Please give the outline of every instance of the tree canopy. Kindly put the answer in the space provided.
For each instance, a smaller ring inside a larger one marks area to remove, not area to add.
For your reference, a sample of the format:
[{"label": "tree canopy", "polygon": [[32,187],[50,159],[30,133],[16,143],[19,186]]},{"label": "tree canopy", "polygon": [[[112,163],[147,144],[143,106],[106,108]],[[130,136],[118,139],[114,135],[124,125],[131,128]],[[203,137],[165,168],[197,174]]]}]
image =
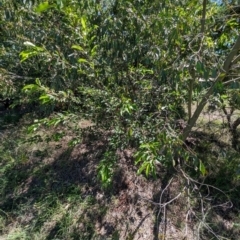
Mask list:
[{"label": "tree canopy", "polygon": [[[26,126],[31,140],[37,143],[40,129],[52,129],[56,142],[70,131],[75,137],[69,140],[69,148],[76,146],[89,134],[95,132],[101,138],[108,136],[105,150],[97,167],[99,179],[105,189],[111,185],[117,170],[118,158],[117,151],[125,149],[133,149],[132,156],[137,167],[136,171],[150,179],[158,179],[162,168],[167,173],[177,171],[191,181],[208,178],[212,181],[215,166],[211,161],[221,158],[229,174],[229,181],[239,181],[239,162],[235,159],[239,157],[239,138],[238,127],[240,123],[239,58],[240,45],[239,26],[239,17],[240,9],[237,1],[218,1],[136,0],[95,1],[55,0],[44,1],[36,0],[2,0],[0,8],[0,98],[4,108],[2,113],[9,116],[2,121],[7,126],[17,114],[17,121],[23,116],[29,116]],[[223,141],[230,149],[216,156],[207,157],[203,153],[209,144],[215,141],[215,134],[223,129],[229,138]],[[210,117],[220,121],[220,115],[224,118],[223,122],[215,124],[214,129],[215,133],[210,133],[206,130],[210,125],[205,116],[206,111]],[[78,129],[78,123],[83,119],[91,123],[87,129]],[[229,158],[235,158],[230,168],[228,164]],[[59,134],[58,129],[60,125],[64,130]]]}]

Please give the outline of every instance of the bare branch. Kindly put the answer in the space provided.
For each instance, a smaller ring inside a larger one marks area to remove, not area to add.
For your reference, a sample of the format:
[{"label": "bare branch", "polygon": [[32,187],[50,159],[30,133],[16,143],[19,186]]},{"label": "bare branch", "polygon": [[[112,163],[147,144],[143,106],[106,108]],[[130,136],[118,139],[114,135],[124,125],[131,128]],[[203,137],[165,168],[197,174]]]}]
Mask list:
[{"label": "bare branch", "polygon": [[206,16],[206,12],[207,0],[203,0],[203,9],[202,13],[201,26],[201,33],[203,34],[205,30],[205,26]]},{"label": "bare branch", "polygon": [[240,77],[237,78],[224,82],[223,85],[227,85],[232,82],[236,82],[236,81],[240,80]]}]

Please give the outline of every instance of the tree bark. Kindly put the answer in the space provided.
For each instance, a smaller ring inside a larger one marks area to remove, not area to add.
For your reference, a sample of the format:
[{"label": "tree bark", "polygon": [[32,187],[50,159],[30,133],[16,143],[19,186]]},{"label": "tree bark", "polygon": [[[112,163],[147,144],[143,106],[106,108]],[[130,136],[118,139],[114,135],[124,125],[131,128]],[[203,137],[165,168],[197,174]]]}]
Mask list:
[{"label": "tree bark", "polygon": [[222,71],[220,72],[210,88],[209,89],[197,107],[192,117],[189,119],[187,127],[184,130],[182,136],[182,140],[185,141],[189,135],[193,127],[196,123],[207,102],[209,98],[213,93],[216,84],[224,80],[230,69],[232,63],[234,59],[233,59],[235,55],[236,55],[240,48],[240,36],[238,36],[237,40],[231,51],[227,57],[222,68]]},{"label": "tree bark", "polygon": [[240,124],[240,118],[237,118],[233,123],[231,127],[230,131],[232,135],[232,146],[235,150],[239,150],[238,144],[239,142],[239,138],[237,130],[237,128]]}]

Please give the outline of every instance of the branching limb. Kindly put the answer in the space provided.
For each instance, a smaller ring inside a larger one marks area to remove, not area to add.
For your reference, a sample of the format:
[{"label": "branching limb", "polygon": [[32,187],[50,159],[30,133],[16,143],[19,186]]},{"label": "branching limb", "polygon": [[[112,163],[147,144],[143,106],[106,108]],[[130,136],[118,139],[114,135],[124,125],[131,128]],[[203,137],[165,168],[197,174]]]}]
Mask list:
[{"label": "branching limb", "polygon": [[[164,224],[162,231],[161,239],[166,239],[167,229],[167,207],[172,203],[181,197],[186,198],[187,206],[187,211],[185,217],[185,228],[184,239],[188,239],[191,235],[193,228],[190,224],[195,218],[199,222],[195,226],[197,227],[195,235],[197,239],[201,240],[202,229],[204,228],[213,235],[215,239],[224,239],[216,233],[211,227],[209,223],[207,222],[207,218],[212,209],[221,207],[228,208],[232,208],[232,202],[229,200],[222,204],[210,205],[210,201],[212,201],[211,195],[211,189],[216,190],[224,195],[228,199],[230,198],[220,189],[212,185],[204,183],[205,179],[201,182],[195,180],[188,175],[185,171],[180,168],[179,172],[186,183],[182,190],[174,197],[169,200],[165,200],[164,196],[169,189],[173,181],[173,177],[170,180],[161,192],[161,194],[159,198],[159,202],[155,202],[149,199],[145,198],[141,198],[141,199],[150,203],[159,208],[156,221],[158,221],[161,213],[161,223]],[[197,200],[200,207],[200,212],[197,214],[193,209],[195,206]],[[203,192],[207,192],[204,197],[202,193],[202,189],[203,187],[207,189]],[[157,229],[157,233],[159,233],[159,229]]]},{"label": "branching limb", "polygon": [[224,63],[222,71],[219,74],[215,80],[212,85],[202,99],[195,111],[193,115],[189,121],[187,126],[184,130],[182,136],[182,140],[185,141],[189,135],[193,127],[196,123],[205,106],[206,105],[209,98],[213,93],[216,84],[224,80],[229,71],[234,57],[239,50],[240,48],[240,36],[239,36],[234,46],[229,54],[226,59]]}]

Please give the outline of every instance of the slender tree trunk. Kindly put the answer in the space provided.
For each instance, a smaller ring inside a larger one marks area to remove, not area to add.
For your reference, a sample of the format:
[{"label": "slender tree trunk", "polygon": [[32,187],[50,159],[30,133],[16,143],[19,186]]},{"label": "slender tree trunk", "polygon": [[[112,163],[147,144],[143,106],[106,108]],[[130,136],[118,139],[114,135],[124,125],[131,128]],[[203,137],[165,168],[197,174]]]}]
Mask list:
[{"label": "slender tree trunk", "polygon": [[230,69],[232,62],[234,62],[234,58],[237,52],[239,51],[240,47],[240,36],[238,36],[237,40],[231,51],[227,57],[222,68],[222,70],[219,74],[215,80],[212,85],[207,92],[200,102],[195,111],[192,117],[189,119],[187,127],[184,130],[182,136],[182,140],[185,141],[189,135],[194,125],[195,125],[209,98],[213,93],[216,84],[224,80]]},{"label": "slender tree trunk", "polygon": [[[188,120],[190,120],[192,116],[192,98],[194,83],[196,79],[195,74],[195,72],[193,66],[191,66],[189,71],[191,76],[191,79],[189,81],[188,100]],[[206,12],[207,0],[203,0],[203,6],[201,22],[201,29],[200,34],[201,32],[201,38],[205,37],[204,36],[205,27],[206,17]],[[200,46],[200,56],[202,52],[201,49],[202,49]]]},{"label": "slender tree trunk", "polygon": [[193,78],[189,80],[189,92],[188,107],[188,120],[190,120],[192,115],[192,99],[193,87],[194,81],[195,79]]},{"label": "slender tree trunk", "polygon": [[202,13],[201,26],[201,33],[203,34],[205,30],[205,26],[206,16],[206,12],[207,0],[203,0],[203,9]]},{"label": "slender tree trunk", "polygon": [[230,131],[232,135],[232,146],[235,150],[239,150],[238,144],[239,142],[239,138],[237,130],[237,128],[240,124],[240,118],[237,118],[233,123],[231,127]]}]

